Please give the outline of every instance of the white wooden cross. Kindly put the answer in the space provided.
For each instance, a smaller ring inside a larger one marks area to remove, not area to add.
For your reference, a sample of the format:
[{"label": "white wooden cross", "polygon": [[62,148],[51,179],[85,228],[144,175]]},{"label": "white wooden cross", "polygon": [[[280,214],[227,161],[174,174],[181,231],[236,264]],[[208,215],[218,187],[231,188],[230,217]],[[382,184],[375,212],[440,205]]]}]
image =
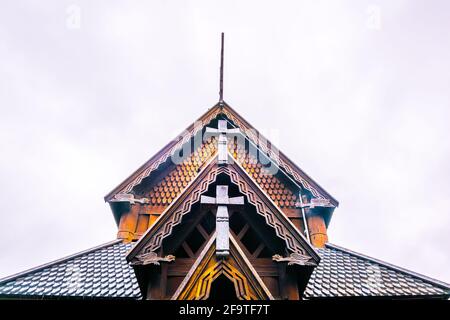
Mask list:
[{"label": "white wooden cross", "polygon": [[227,164],[228,157],[227,144],[227,134],[236,134],[240,132],[239,128],[233,129],[228,129],[227,126],[227,121],[225,120],[218,120],[218,129],[214,128],[206,127],[206,133],[211,134],[219,135],[218,142],[218,163],[219,165],[223,165]]},{"label": "white wooden cross", "polygon": [[214,204],[218,205],[217,207],[216,222],[216,255],[221,257],[225,257],[229,255],[229,224],[228,205],[244,205],[244,198],[243,196],[228,198],[228,186],[224,185],[218,185],[216,188],[216,198],[207,196],[201,196],[201,204]]}]

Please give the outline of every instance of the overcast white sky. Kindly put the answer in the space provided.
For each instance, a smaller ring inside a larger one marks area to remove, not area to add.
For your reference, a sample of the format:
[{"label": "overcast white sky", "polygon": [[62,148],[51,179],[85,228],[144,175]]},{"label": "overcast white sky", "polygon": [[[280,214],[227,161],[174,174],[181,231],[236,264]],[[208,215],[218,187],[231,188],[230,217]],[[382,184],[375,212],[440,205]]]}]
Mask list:
[{"label": "overcast white sky", "polygon": [[117,231],[109,206],[103,202],[103,196],[218,100],[218,83],[220,32],[225,31],[225,100],[251,123],[269,137],[275,131],[280,149],[341,202],[328,228],[331,242],[450,283],[450,143],[448,138],[450,113],[450,1],[245,1],[54,1],[2,1],[0,15],[0,200],[2,204],[0,242],[0,278],[114,239]]}]

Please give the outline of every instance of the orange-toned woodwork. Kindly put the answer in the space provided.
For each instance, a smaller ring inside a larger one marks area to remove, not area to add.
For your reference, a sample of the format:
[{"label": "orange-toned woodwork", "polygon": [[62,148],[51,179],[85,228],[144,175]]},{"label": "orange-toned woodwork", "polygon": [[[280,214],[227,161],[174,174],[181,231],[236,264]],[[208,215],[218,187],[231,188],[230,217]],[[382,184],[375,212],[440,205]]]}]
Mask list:
[{"label": "orange-toned woodwork", "polygon": [[117,238],[122,239],[126,241],[132,241],[134,237],[136,230],[138,219],[138,217],[141,205],[138,203],[130,204],[130,209],[128,212],[124,212],[120,218],[119,229],[117,236]]},{"label": "orange-toned woodwork", "polygon": [[129,211],[122,214],[119,225],[119,230],[116,238],[123,239],[126,241],[133,241],[138,240],[159,217],[166,207],[161,206],[157,206],[147,205],[136,203],[131,206]]},{"label": "orange-toned woodwork", "polygon": [[161,180],[148,190],[143,190],[142,195],[148,198],[153,206],[168,207],[194,178],[203,165],[216,153],[217,147],[214,137],[211,137],[204,143],[191,155],[181,163],[172,168]]},{"label": "orange-toned woodwork", "polygon": [[[195,178],[202,166],[216,154],[217,150],[217,139],[210,137],[191,155],[181,163],[176,165],[168,170],[165,176],[152,186],[148,187],[137,188],[136,192],[140,195],[149,199],[151,206],[167,207],[183,192],[188,184]],[[229,151],[237,161],[276,204],[281,208],[295,208],[299,198],[290,190],[288,186],[275,175],[265,173],[263,165],[242,146],[231,140],[228,145]]]},{"label": "orange-toned woodwork", "polygon": [[[148,223],[146,229],[150,228],[159,217],[165,209],[167,207],[161,206],[146,205],[144,211],[145,209],[145,214],[149,215],[149,218]],[[146,231],[145,229],[144,233]]]},{"label": "orange-toned woodwork", "polygon": [[231,281],[232,281],[236,289],[237,297],[241,300],[257,300],[257,298],[250,286],[249,287],[248,281],[244,275],[235,267],[233,262],[228,261],[224,259],[219,260],[215,257],[209,261],[206,268],[201,275],[195,276],[198,280],[192,284],[191,290],[187,290],[180,295],[179,299],[188,300],[201,300],[208,299],[212,284],[222,273]]},{"label": "orange-toned woodwork", "polygon": [[149,224],[148,227],[151,227],[154,223],[159,217],[162,214],[160,213],[152,213],[150,216]]},{"label": "orange-toned woodwork", "polygon": [[216,253],[215,240],[216,236],[215,233],[208,242],[196,261],[176,292],[172,297],[172,300],[205,300],[209,298],[212,285],[217,278],[222,275],[232,282],[235,289],[236,298],[240,300],[258,300],[273,299],[273,297],[265,286],[248,260],[246,260],[245,255],[239,247],[232,235],[230,238],[230,255],[226,258],[217,258]]},{"label": "orange-toned woodwork", "polygon": [[248,149],[235,141],[235,142],[228,144],[228,148],[231,154],[253,179],[280,208],[295,208],[298,198],[278,177],[265,171],[264,167],[261,163],[255,156],[250,154]]},{"label": "orange-toned woodwork", "polygon": [[297,208],[291,208],[285,207],[281,209],[284,214],[289,218],[294,225],[295,225],[302,235],[305,235],[304,231],[304,227],[302,214],[301,209]]},{"label": "orange-toned woodwork", "polygon": [[316,247],[320,248],[324,247],[326,242],[328,242],[328,239],[326,225],[324,220],[322,216],[317,214],[307,214],[307,219],[310,237],[312,245]]}]

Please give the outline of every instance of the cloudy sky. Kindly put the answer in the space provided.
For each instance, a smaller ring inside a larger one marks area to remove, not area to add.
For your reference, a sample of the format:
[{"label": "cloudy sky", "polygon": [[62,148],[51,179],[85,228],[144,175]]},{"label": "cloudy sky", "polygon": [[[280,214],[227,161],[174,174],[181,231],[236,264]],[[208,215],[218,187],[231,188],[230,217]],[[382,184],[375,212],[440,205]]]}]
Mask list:
[{"label": "cloudy sky", "polygon": [[103,202],[103,196],[112,189],[218,100],[220,32],[226,33],[225,100],[258,129],[277,142],[280,149],[340,201],[329,228],[329,240],[334,243],[450,283],[450,143],[448,138],[450,113],[450,1],[245,1],[46,1],[3,1],[0,13],[0,200],[2,204],[0,242],[0,277],[8,275],[114,239],[117,231],[109,206]]}]

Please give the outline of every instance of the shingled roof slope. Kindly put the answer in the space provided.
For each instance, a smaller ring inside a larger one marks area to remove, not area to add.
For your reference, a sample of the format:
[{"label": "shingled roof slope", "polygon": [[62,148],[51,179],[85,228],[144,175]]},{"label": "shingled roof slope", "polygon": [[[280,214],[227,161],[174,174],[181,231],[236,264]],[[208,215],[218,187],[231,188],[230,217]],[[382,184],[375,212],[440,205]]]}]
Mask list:
[{"label": "shingled roof slope", "polygon": [[321,257],[321,261],[312,274],[304,294],[305,298],[348,297],[421,297],[426,296],[449,297],[450,293],[450,285],[381,261],[366,256],[332,244],[326,244],[326,248],[318,249],[318,252]]},{"label": "shingled roof slope", "polygon": [[132,247],[132,243],[123,243],[120,239],[105,244],[67,257],[50,263],[0,280],[0,297],[61,298],[73,297],[82,298],[114,298],[137,299],[141,298],[140,290],[132,268],[125,260],[125,253]]},{"label": "shingled roof slope", "polygon": [[[133,270],[127,263],[125,259],[126,252],[134,245],[117,240],[106,244],[0,280],[0,297],[57,298],[69,297],[86,298],[109,298],[138,299],[142,298]],[[380,261],[328,243],[325,248],[317,250],[321,258],[319,266],[315,268],[305,291],[305,299],[344,297],[431,297],[450,298],[450,285]]]}]

